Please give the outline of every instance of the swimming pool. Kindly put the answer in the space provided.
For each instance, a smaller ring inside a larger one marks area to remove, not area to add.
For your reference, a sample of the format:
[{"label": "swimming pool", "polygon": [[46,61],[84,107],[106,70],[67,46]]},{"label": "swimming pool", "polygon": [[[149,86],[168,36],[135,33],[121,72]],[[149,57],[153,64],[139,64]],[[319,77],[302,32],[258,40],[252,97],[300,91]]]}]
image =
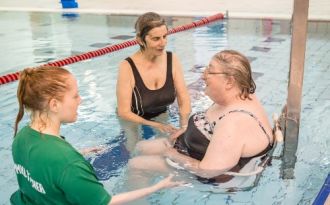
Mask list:
[{"label": "swimming pool", "polygon": [[[329,171],[330,158],[330,137],[327,132],[330,107],[330,22],[310,22],[309,28],[306,57],[299,142],[294,180],[283,180],[279,178],[281,161],[273,159],[273,165],[265,170],[258,186],[250,191],[226,194],[214,193],[200,190],[198,186],[193,188],[185,187],[168,190],[152,195],[148,200],[153,204],[311,204]],[[270,116],[275,112],[279,113],[286,101],[288,72],[290,51],[290,21],[266,19],[261,20],[245,19],[229,19],[214,24],[169,36],[168,50],[174,51],[180,58],[185,71],[185,78],[193,94],[193,110],[198,110],[209,102],[201,93],[195,83],[200,75],[200,67],[207,64],[214,53],[225,48],[236,49],[247,55],[251,61],[257,86],[257,93]],[[0,12],[0,28],[7,28],[0,31],[1,59],[0,75],[15,72],[29,66],[33,66],[81,53],[134,38],[134,28],[135,16],[113,16],[86,14],[75,17],[65,17],[57,13]],[[118,63],[138,48],[135,46],[101,57],[73,64],[68,67],[78,79],[81,94],[83,101],[79,110],[79,119],[75,124],[63,126],[62,132],[66,139],[77,148],[106,144],[111,148],[121,143],[122,135],[120,125],[115,113],[116,104],[115,87]],[[18,188],[11,158],[12,128],[17,113],[16,92],[17,82],[0,86],[0,127],[1,133],[0,154],[2,161],[0,168],[0,204],[8,204],[9,196]],[[109,180],[103,181],[108,190],[121,191],[122,182],[125,177],[125,167],[121,167]],[[168,17],[169,27],[193,22],[196,18]],[[177,124],[175,116],[169,120]],[[26,116],[21,126],[28,120]]]}]

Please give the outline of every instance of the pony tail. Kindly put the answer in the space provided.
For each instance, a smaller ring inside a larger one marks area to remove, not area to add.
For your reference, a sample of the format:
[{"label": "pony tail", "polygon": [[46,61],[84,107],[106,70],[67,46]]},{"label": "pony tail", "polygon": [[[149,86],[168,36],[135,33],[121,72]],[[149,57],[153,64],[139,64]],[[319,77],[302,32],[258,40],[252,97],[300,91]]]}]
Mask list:
[{"label": "pony tail", "polygon": [[20,74],[19,78],[20,78],[18,86],[17,95],[17,97],[19,105],[19,110],[16,119],[14,129],[14,137],[15,137],[17,133],[18,127],[19,122],[20,122],[24,115],[24,98],[26,86],[26,82],[28,81],[28,75],[34,70],[31,68],[26,68],[28,69],[24,69]]},{"label": "pony tail", "polygon": [[23,104],[20,103],[19,106],[19,111],[16,118],[14,129],[14,137],[15,137],[17,133],[18,127],[19,122],[20,122],[24,115],[24,108]]}]

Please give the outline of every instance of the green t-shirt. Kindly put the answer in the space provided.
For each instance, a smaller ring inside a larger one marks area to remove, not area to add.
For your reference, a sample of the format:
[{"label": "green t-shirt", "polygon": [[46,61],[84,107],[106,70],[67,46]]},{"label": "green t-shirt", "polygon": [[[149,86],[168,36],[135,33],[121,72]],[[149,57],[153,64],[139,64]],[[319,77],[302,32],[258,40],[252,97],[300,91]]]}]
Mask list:
[{"label": "green t-shirt", "polygon": [[10,200],[12,205],[22,205],[31,204],[38,205],[49,204],[60,205],[65,204],[98,205],[104,205],[109,203],[111,197],[98,180],[92,167],[83,157],[80,153],[75,150],[70,144],[63,139],[55,136],[40,133],[26,126],[15,137],[12,147],[12,152],[14,163],[14,168],[16,173],[19,186],[19,190],[12,195]]}]

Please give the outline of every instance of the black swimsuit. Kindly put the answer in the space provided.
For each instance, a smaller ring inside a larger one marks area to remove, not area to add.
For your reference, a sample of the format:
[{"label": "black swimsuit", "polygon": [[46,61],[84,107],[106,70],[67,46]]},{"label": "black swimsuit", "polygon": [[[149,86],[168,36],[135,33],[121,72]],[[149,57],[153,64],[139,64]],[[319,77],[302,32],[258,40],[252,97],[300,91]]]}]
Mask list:
[{"label": "black swimsuit", "polygon": [[135,87],[133,88],[131,108],[132,112],[146,119],[149,119],[157,116],[167,110],[167,106],[173,103],[175,99],[176,95],[172,73],[172,53],[167,51],[167,67],[166,80],[164,86],[159,89],[155,90],[151,90],[146,87],[138,71],[136,66],[131,58],[126,58],[130,65],[132,69],[135,81]]},{"label": "black swimsuit", "polygon": [[[205,154],[211,138],[213,134],[213,129],[216,123],[212,121],[212,123],[207,120],[205,112],[199,112],[192,115],[189,119],[188,126],[186,132],[179,136],[176,141],[174,147],[179,152],[183,154],[191,157],[198,160],[202,160]],[[272,148],[270,136],[267,133],[261,123],[256,117],[256,116],[249,112],[244,110],[232,110],[218,118],[220,120],[228,114],[235,112],[242,112],[247,114],[254,118],[258,123],[260,127],[268,138],[269,142],[268,146],[262,151],[258,154],[254,156],[250,157],[241,157],[237,165],[228,171],[232,171],[237,172],[246,165],[249,161],[255,157],[261,156],[268,152]],[[216,177],[208,179],[198,177],[199,180],[206,183],[223,182],[229,181],[234,176],[225,175],[221,175]]]}]

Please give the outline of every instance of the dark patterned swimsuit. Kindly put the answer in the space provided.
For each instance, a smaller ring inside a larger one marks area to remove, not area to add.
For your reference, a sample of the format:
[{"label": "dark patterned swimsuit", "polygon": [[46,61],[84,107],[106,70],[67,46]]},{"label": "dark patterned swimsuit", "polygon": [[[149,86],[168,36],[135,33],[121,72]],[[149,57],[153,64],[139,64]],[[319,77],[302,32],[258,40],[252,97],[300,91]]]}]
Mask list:
[{"label": "dark patterned swimsuit", "polygon": [[146,119],[149,119],[157,116],[167,110],[167,106],[173,103],[175,99],[176,95],[172,73],[172,53],[167,51],[167,67],[166,80],[164,86],[159,89],[155,90],[151,90],[146,87],[139,72],[138,71],[136,66],[131,58],[126,58],[130,65],[132,69],[135,81],[135,87],[133,88],[131,108],[132,112]]},{"label": "dark patterned swimsuit", "polygon": [[[186,132],[179,136],[176,141],[174,146],[179,152],[183,154],[191,157],[198,160],[202,160],[205,154],[211,138],[213,134],[213,130],[216,123],[214,122],[209,122],[206,117],[206,112],[199,112],[192,115],[189,119],[188,126]],[[267,137],[269,141],[268,145],[263,151],[256,155],[251,157],[241,157],[237,165],[230,170],[229,171],[237,172],[245,166],[252,158],[264,155],[272,148],[271,139],[265,130],[261,123],[256,116],[249,112],[244,110],[232,110],[218,118],[220,120],[228,114],[235,112],[240,112],[245,113],[254,118],[258,122],[259,126],[263,131]],[[233,178],[233,176],[225,175],[221,175],[216,177],[208,179],[199,177],[197,178],[204,183],[226,182]]]}]

